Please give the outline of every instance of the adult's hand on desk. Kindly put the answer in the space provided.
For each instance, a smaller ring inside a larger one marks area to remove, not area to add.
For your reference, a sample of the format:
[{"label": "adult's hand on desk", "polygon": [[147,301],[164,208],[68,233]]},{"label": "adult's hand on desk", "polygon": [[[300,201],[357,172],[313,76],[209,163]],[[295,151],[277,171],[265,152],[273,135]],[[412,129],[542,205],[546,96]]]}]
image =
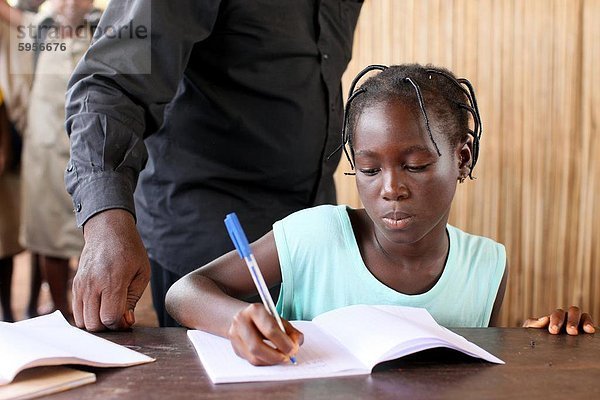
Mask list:
[{"label": "adult's hand on desk", "polygon": [[591,317],[588,313],[582,313],[579,307],[571,306],[566,312],[562,308],[557,309],[549,315],[543,316],[539,318],[529,318],[523,323],[523,327],[528,328],[547,328],[551,334],[558,334],[562,332],[565,332],[570,335],[577,335],[580,333],[595,333],[594,323]]},{"label": "adult's hand on desk", "polygon": [[130,328],[135,323],[134,308],[150,280],[150,266],[146,251],[136,227],[134,218],[127,210],[113,209],[99,213],[88,220],[84,226],[84,234],[85,244],[82,252],[78,270],[73,282],[73,310],[76,326],[92,331],[99,331],[107,328],[113,330]]},{"label": "adult's hand on desk", "polygon": [[[235,315],[227,335],[235,352],[238,356],[247,360],[254,365],[271,365],[290,362],[290,357],[296,354],[303,341],[303,334],[295,328],[286,320],[282,319],[286,334],[280,329],[274,317],[268,313],[263,304],[255,303],[250,305]],[[276,348],[266,344],[263,340],[269,340]]]}]

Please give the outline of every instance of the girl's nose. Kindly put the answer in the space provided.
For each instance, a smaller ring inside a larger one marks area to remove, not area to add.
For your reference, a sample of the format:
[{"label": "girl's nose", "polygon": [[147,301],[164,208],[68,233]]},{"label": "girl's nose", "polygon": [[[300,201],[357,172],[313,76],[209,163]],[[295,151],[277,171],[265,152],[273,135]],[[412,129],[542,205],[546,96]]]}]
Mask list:
[{"label": "girl's nose", "polygon": [[408,198],[409,194],[408,187],[403,183],[401,178],[401,174],[393,171],[389,171],[383,174],[382,199],[390,201],[397,201]]}]

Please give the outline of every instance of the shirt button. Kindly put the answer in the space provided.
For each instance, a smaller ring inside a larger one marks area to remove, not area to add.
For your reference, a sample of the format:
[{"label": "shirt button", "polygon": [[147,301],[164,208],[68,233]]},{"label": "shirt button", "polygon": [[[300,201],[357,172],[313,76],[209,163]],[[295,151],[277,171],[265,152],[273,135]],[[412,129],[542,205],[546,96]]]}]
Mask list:
[{"label": "shirt button", "polygon": [[322,56],[323,60],[327,60],[329,59],[329,55],[326,53],[325,52]]},{"label": "shirt button", "polygon": [[82,208],[82,207],[81,203],[77,203],[77,205],[75,207],[74,211],[76,212],[80,212]]}]

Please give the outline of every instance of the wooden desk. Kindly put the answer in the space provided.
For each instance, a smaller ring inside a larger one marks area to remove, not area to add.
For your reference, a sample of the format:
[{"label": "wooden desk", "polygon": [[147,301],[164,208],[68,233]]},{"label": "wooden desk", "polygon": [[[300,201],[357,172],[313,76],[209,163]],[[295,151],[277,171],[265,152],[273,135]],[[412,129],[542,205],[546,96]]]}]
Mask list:
[{"label": "wooden desk", "polygon": [[445,349],[432,350],[378,366],[375,372],[369,376],[318,379],[286,382],[212,385],[205,372],[183,328],[138,328],[131,332],[112,332],[99,334],[103,337],[156,358],[154,363],[122,369],[89,369],[97,374],[97,383],[48,397],[52,399],[187,399],[196,398],[236,400],[241,399],[310,399],[410,399],[548,399],[552,398],[575,399],[600,399],[600,335],[564,336],[552,336],[543,331],[517,328],[455,329],[455,331],[504,360],[507,365],[496,365],[474,360],[455,352]]}]

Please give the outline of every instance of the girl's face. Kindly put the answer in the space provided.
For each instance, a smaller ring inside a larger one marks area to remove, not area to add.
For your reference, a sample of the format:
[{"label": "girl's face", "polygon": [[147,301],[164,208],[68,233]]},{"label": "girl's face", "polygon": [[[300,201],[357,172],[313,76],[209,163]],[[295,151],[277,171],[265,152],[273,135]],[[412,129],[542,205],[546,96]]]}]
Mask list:
[{"label": "girl's face", "polygon": [[433,134],[442,156],[438,155],[423,123],[423,119],[418,108],[408,107],[399,101],[391,101],[371,106],[363,111],[355,125],[353,144],[355,155],[356,179],[359,194],[367,213],[374,224],[377,236],[398,244],[413,244],[432,236],[432,232],[445,232],[445,227],[456,188],[458,178],[467,174],[471,156],[471,142],[451,146],[446,138],[439,134],[432,128]]}]

